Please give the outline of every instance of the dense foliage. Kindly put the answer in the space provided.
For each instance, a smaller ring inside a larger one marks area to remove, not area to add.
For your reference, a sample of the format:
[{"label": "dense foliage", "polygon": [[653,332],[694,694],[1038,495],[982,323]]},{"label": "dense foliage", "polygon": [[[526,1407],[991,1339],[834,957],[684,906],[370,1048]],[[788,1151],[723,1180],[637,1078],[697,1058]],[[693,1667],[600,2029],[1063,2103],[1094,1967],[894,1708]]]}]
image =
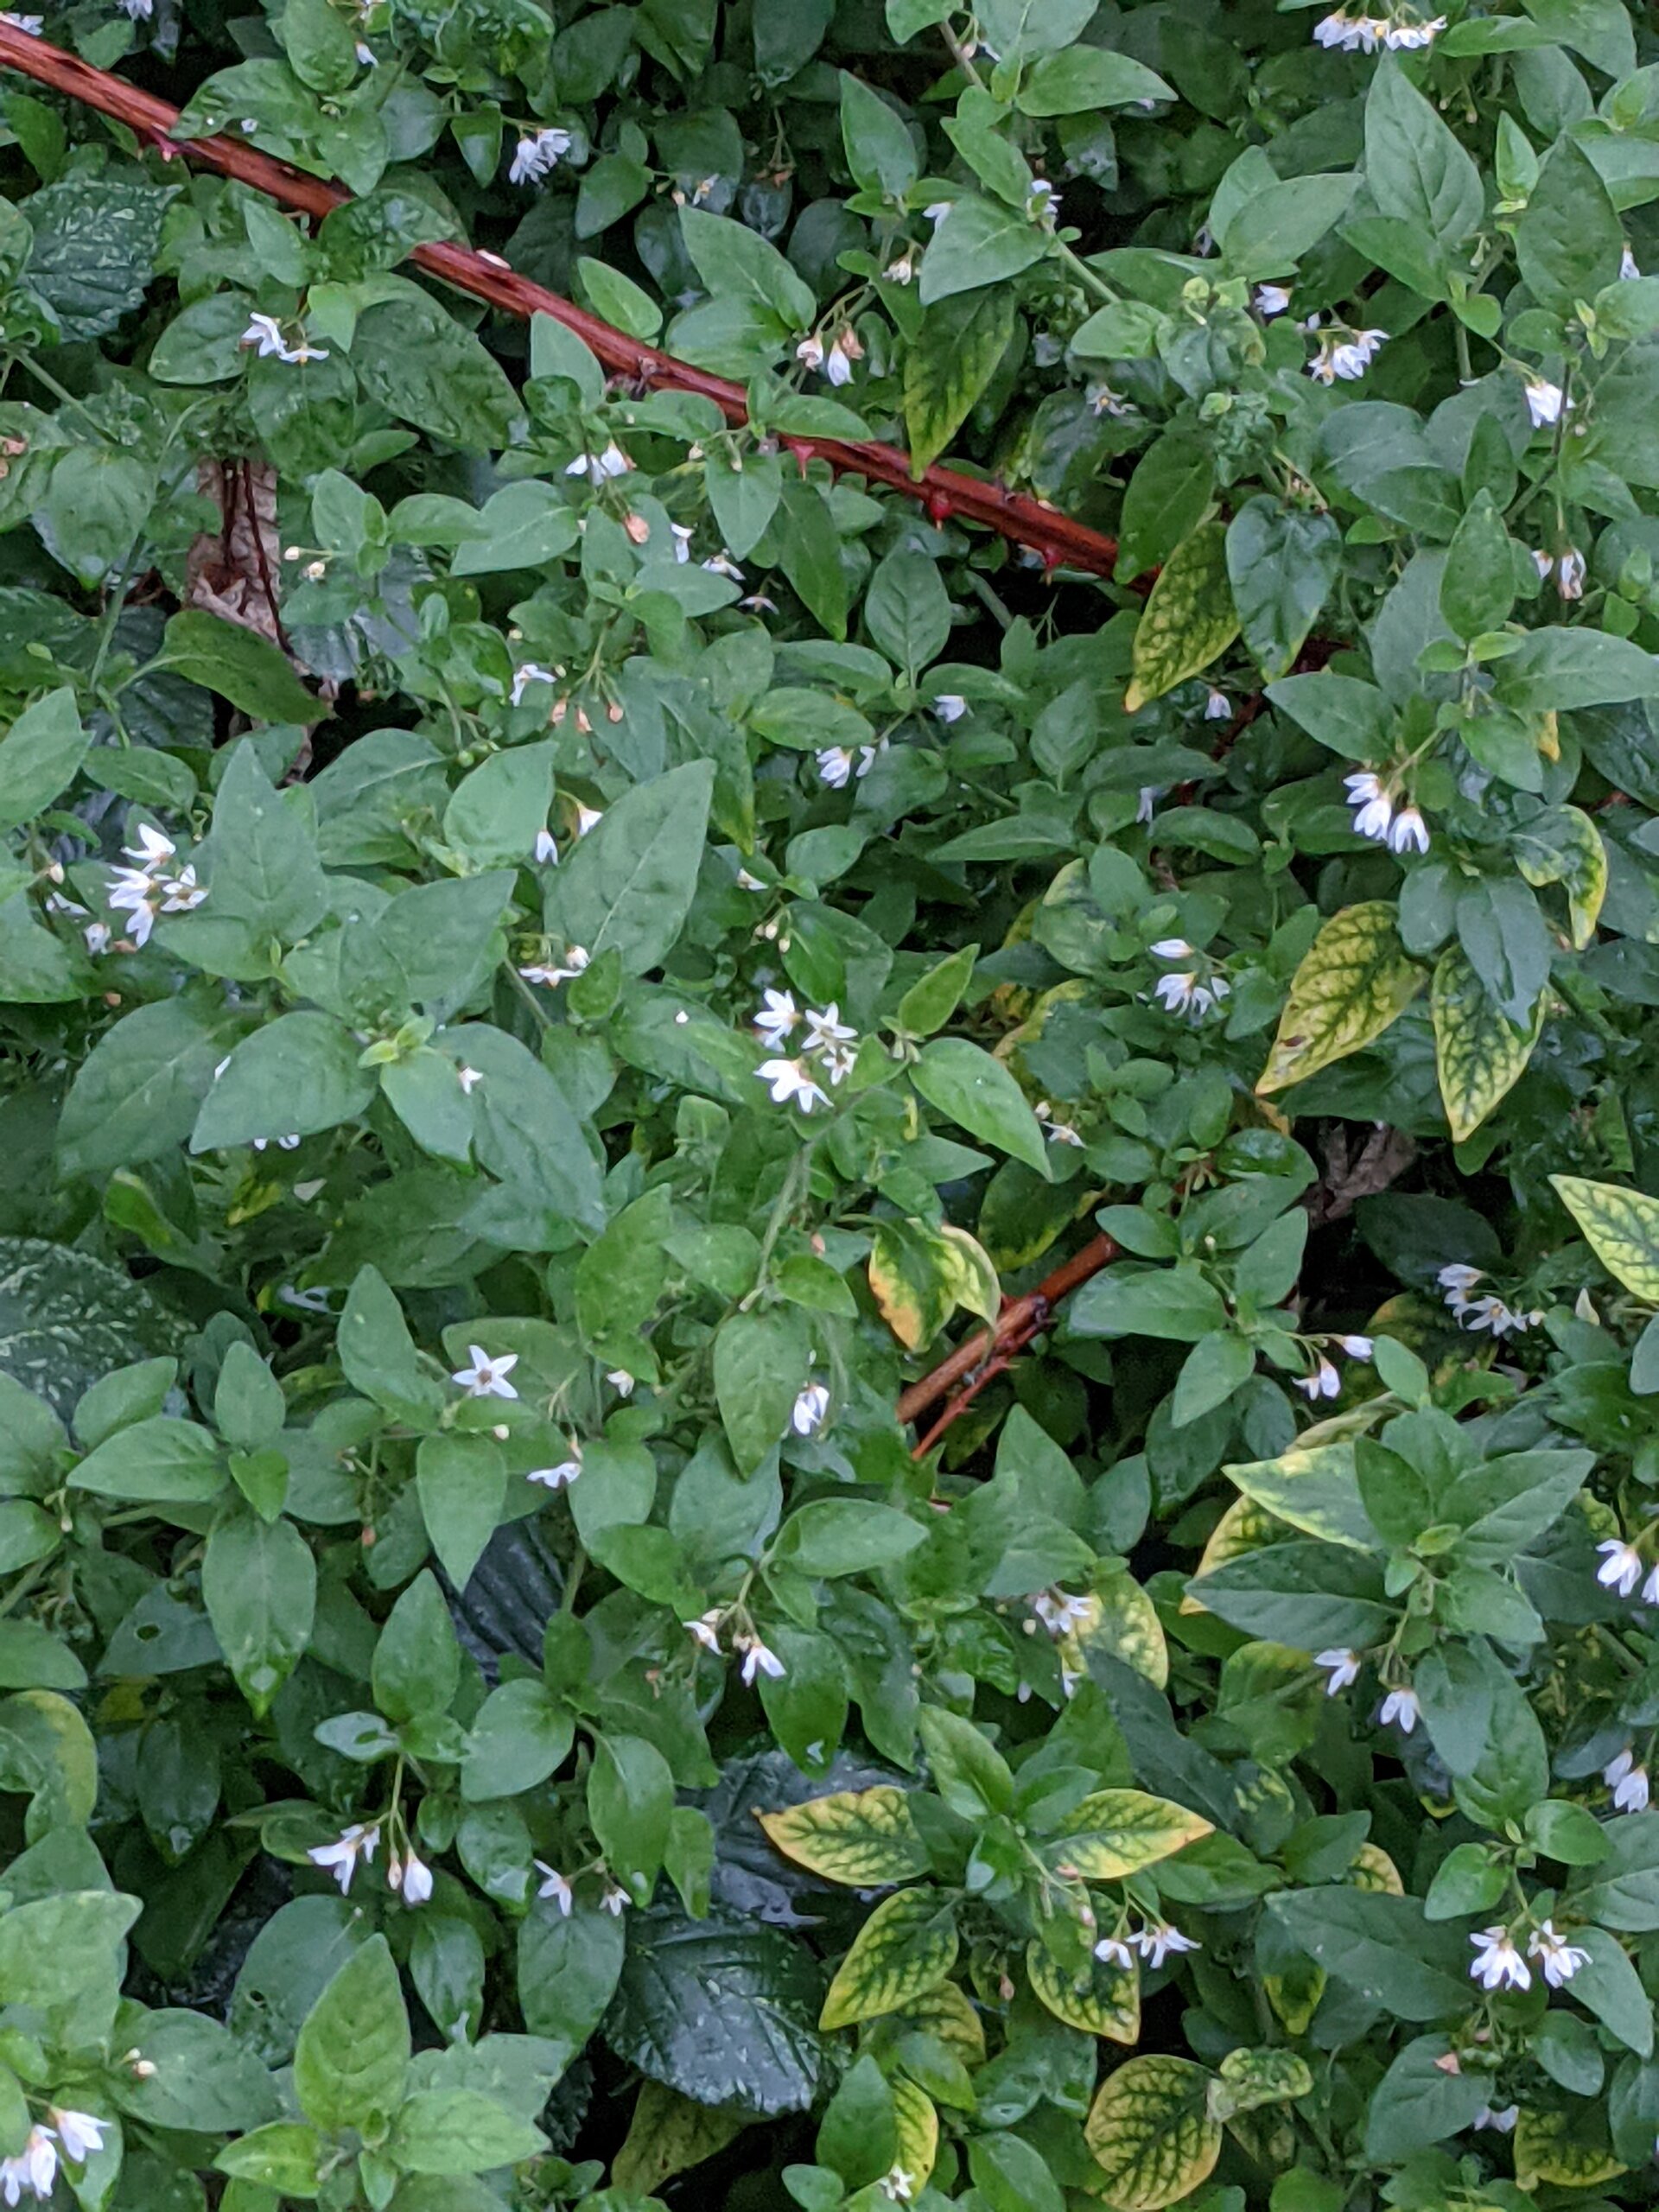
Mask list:
[{"label": "dense foliage", "polygon": [[[669,2206],[1332,2212],[1653,2201],[1659,1974],[1659,60],[1648,12],[1612,0],[1449,0],[1444,16],[1116,0],[78,0],[21,25],[357,195],[316,227],[14,73],[0,157],[0,2196],[97,2212],[530,2212]],[[1085,575],[826,467],[810,442],[879,436],[1026,489],[1121,541],[1115,580]],[[489,317],[407,262],[435,239],[468,239],[629,332],[748,386],[747,429],[700,397],[618,385],[559,321]],[[896,1403],[955,1339],[1103,1229],[1118,1254],[918,1457]]]}]

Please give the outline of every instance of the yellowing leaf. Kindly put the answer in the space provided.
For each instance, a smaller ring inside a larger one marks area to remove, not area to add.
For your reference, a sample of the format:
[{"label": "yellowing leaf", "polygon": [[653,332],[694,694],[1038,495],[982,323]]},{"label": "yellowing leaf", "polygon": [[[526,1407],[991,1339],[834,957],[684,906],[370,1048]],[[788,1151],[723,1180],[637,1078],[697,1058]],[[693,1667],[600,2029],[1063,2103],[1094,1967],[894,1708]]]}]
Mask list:
[{"label": "yellowing leaf", "polygon": [[640,2087],[626,2138],[613,2164],[613,2178],[618,2187],[642,2196],[651,2196],[663,2183],[714,2156],[728,2146],[748,2123],[745,2117],[698,2103],[665,2085],[646,2078]]},{"label": "yellowing leaf", "polygon": [[937,1236],[919,1224],[907,1220],[884,1220],[876,1224],[868,1269],[871,1289],[884,1319],[907,1351],[919,1351],[940,1332],[954,1310],[955,1292]]},{"label": "yellowing leaf", "polygon": [[1126,1972],[1090,1957],[1085,1970],[1076,1974],[1039,1939],[1028,1945],[1025,1962],[1033,1991],[1043,2005],[1060,2020],[1087,2033],[1130,2046],[1139,2040],[1141,2015],[1138,1967],[1133,1963]]},{"label": "yellowing leaf", "polygon": [[1436,964],[1430,994],[1439,1086],[1453,1139],[1460,1143],[1471,1135],[1491,1113],[1523,1072],[1541,1033],[1547,995],[1541,993],[1527,1030],[1516,1029],[1493,1002],[1460,947],[1453,945]]},{"label": "yellowing leaf", "polygon": [[930,1887],[898,1891],[875,1908],[839,1967],[826,1995],[819,2026],[832,2030],[892,2012],[944,1980],[955,1962],[958,1946],[953,1912]]},{"label": "yellowing leaf", "polygon": [[1108,1789],[1087,1796],[1071,1814],[1065,1832],[1051,1840],[1046,1851],[1051,1863],[1091,1880],[1116,1880],[1170,1856],[1213,1829],[1211,1821],[1168,1800],[1131,1789]]},{"label": "yellowing leaf", "polygon": [[912,1822],[906,1791],[889,1785],[880,1785],[863,1791],[838,1793],[757,1817],[771,1841],[782,1853],[826,1878],[863,1889],[910,1880],[926,1871],[929,1858]]},{"label": "yellowing leaf", "polygon": [[1367,1841],[1360,1846],[1346,1877],[1351,1885],[1367,1891],[1399,1896],[1405,1895],[1403,1881],[1396,1866],[1389,1855],[1376,1844]]},{"label": "yellowing leaf", "polygon": [[950,1223],[943,1223],[937,1232],[945,1277],[957,1305],[990,1322],[995,1322],[1001,1306],[1001,1290],[996,1270],[982,1244],[968,1231]]},{"label": "yellowing leaf", "polygon": [[[1284,1524],[1250,1497],[1243,1495],[1225,1510],[1211,1533],[1195,1571],[1195,1580],[1255,1549],[1262,1548],[1282,1538]],[[1179,1611],[1184,1613],[1198,1614],[1208,1611],[1200,1599],[1190,1593],[1182,1599]]]},{"label": "yellowing leaf", "polygon": [[1527,882],[1535,887],[1560,881],[1567,890],[1573,943],[1576,950],[1585,950],[1592,939],[1607,887],[1608,861],[1601,835],[1593,821],[1576,807],[1564,806],[1550,810],[1516,836],[1513,849],[1516,863]]},{"label": "yellowing leaf", "polygon": [[1262,1986],[1271,2006],[1291,2036],[1300,2036],[1306,2031],[1327,1986],[1325,1970],[1311,1961],[1296,1960],[1282,1974],[1264,1975]]},{"label": "yellowing leaf", "polygon": [[1059,1641],[1058,1649],[1062,1665],[1070,1674],[1084,1675],[1087,1670],[1087,1649],[1091,1647],[1111,1654],[1161,1688],[1167,1684],[1169,1666],[1166,1642],[1154,1602],[1127,1572],[1112,1577],[1104,1590],[1090,1597],[1089,1615]]},{"label": "yellowing leaf", "polygon": [[1207,2106],[1213,2117],[1224,2121],[1266,2106],[1291,2101],[1310,2094],[1313,2085],[1312,2071],[1305,2060],[1293,2052],[1275,2047],[1236,2049],[1220,2062],[1219,2080],[1211,2083]]},{"label": "yellowing leaf", "polygon": [[1659,1199],[1618,1186],[1568,1175],[1552,1174],[1549,1179],[1599,1260],[1624,1287],[1643,1300],[1659,1303]]},{"label": "yellowing leaf", "polygon": [[1308,1446],[1300,1444],[1274,1460],[1226,1465],[1223,1471],[1238,1489],[1277,1522],[1329,1542],[1362,1552],[1374,1551],[1378,1541],[1360,1502],[1351,1442]]},{"label": "yellowing leaf", "polygon": [[1179,2057],[1149,2055],[1128,2059],[1109,2077],[1096,2097],[1084,2126],[1089,2148],[1106,2175],[1100,2194],[1118,2212],[1156,2212],[1185,2196],[1208,2177],[1215,2165],[1222,2141],[1222,2126],[1207,2111],[1207,2097],[1211,2077],[1204,2068]]},{"label": "yellowing leaf", "polygon": [[1281,1090],[1368,1045],[1388,1027],[1421,988],[1424,971],[1407,957],[1397,934],[1395,907],[1386,901],[1370,901],[1344,909],[1323,925],[1294,976],[1266,1070],[1255,1087],[1262,1093]]},{"label": "yellowing leaf", "polygon": [[937,2110],[926,2093],[906,2075],[895,2075],[891,2083],[897,2130],[897,2152],[893,2164],[910,2178],[913,2190],[919,2190],[930,2178],[937,2161],[940,2127]]},{"label": "yellowing leaf", "polygon": [[1132,713],[1206,668],[1239,633],[1240,623],[1228,577],[1225,526],[1217,521],[1202,524],[1178,545],[1161,570],[1140,620],[1133,643],[1133,678],[1124,699],[1125,712]]},{"label": "yellowing leaf", "polygon": [[1541,2113],[1522,2109],[1513,2136],[1516,2178],[1522,2189],[1535,2190],[1541,2182],[1567,2187],[1597,2186],[1628,2171],[1604,2143],[1599,2144],[1578,2139],[1574,2125],[1584,2125],[1579,2115],[1560,2112]]}]

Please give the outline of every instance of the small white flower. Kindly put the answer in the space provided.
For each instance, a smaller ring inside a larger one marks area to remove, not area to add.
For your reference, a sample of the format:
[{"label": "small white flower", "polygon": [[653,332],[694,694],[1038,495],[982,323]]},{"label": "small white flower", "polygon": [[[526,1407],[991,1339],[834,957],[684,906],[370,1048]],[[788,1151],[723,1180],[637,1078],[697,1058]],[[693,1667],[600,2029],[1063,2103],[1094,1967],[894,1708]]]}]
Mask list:
[{"label": "small white flower", "polygon": [[808,369],[823,375],[833,387],[844,387],[852,380],[854,362],[862,358],[862,346],[850,328],[842,328],[827,346],[822,336],[814,333],[801,341],[796,348],[797,359]]},{"label": "small white flower", "polygon": [[1138,791],[1136,818],[1137,823],[1148,825],[1153,822],[1156,804],[1162,795],[1164,787],[1145,786]]},{"label": "small white flower", "polygon": [[1468,1938],[1478,1953],[1469,1969],[1471,1978],[1479,1980],[1489,1993],[1506,1986],[1522,1992],[1530,1987],[1532,1977],[1506,1928],[1496,1925]]},{"label": "small white flower", "polygon": [[763,593],[755,593],[740,601],[739,605],[741,609],[756,614],[776,613],[779,611],[777,602]]},{"label": "small white flower", "polygon": [[1475,1283],[1484,1279],[1484,1270],[1465,1263],[1447,1263],[1438,1271],[1436,1281],[1445,1294],[1445,1302],[1459,1315],[1467,1304],[1466,1294]]},{"label": "small white flower", "polygon": [[1103,1937],[1094,1947],[1093,1955],[1099,1961],[1111,1966],[1120,1972],[1130,1972],[1135,1966],[1135,1958],[1129,1944],[1120,1936]]},{"label": "small white flower", "polygon": [[822,1427],[829,1410],[830,1395],[826,1387],[817,1382],[804,1387],[796,1398],[791,1411],[791,1426],[795,1433],[804,1438],[812,1435]]},{"label": "small white flower", "polygon": [[1089,1596],[1075,1596],[1057,1586],[1039,1592],[1030,1600],[1033,1612],[1056,1641],[1091,1622],[1096,1613],[1095,1601]]},{"label": "small white flower", "polygon": [[722,1615],[718,1608],[712,1608],[695,1620],[683,1622],[682,1625],[698,1644],[716,1656],[720,1655],[721,1648],[717,1635]]},{"label": "small white flower", "polygon": [[63,2156],[70,2164],[81,2164],[104,2149],[104,2132],[111,2124],[108,2120],[83,2112],[51,2107],[48,2114],[60,2144]]},{"label": "small white flower", "polygon": [[259,357],[282,356],[284,351],[284,341],[280,324],[276,318],[267,314],[253,313],[239,341],[241,347],[255,346]]},{"label": "small white flower", "polygon": [[953,200],[940,200],[928,205],[924,211],[925,217],[933,226],[936,232],[941,224],[950,213],[955,204]]},{"label": "small white flower", "polygon": [[1357,1360],[1368,1361],[1374,1356],[1374,1341],[1371,1337],[1361,1334],[1349,1334],[1337,1337],[1335,1340],[1341,1350],[1349,1357]]},{"label": "small white flower", "polygon": [[1195,948],[1185,939],[1179,938],[1169,938],[1153,942],[1148,949],[1152,955],[1160,959],[1173,961],[1180,961],[1194,957]]},{"label": "small white flower", "polygon": [[1499,2109],[1484,2106],[1475,2117],[1472,2125],[1476,2129],[1497,2131],[1502,2134],[1513,2132],[1519,2117],[1520,2107],[1513,2104]]},{"label": "small white flower", "polygon": [[1641,1603],[1649,1605],[1659,1605],[1659,1566],[1656,1566],[1649,1573],[1643,1586],[1641,1595]]},{"label": "small white flower", "polygon": [[1198,1951],[1201,1947],[1198,1941],[1188,1937],[1170,1924],[1149,1923],[1129,1939],[1154,1970],[1160,1967],[1167,1955]]},{"label": "small white flower", "polygon": [[1531,422],[1535,428],[1551,427],[1560,421],[1564,410],[1571,411],[1577,403],[1565,397],[1562,387],[1539,376],[1529,375],[1525,381],[1525,397]]},{"label": "small white flower", "polygon": [[880,2180],[878,2186],[891,2202],[907,2202],[912,2197],[916,2177],[896,2164]]},{"label": "small white flower", "polygon": [[1085,403],[1094,414],[1121,420],[1135,412],[1132,403],[1116,392],[1109,384],[1103,381],[1094,381],[1085,386],[1084,396]]},{"label": "small white flower", "polygon": [[359,1856],[366,1863],[372,1863],[379,1841],[380,1827],[378,1822],[351,1824],[334,1842],[310,1848],[307,1854],[310,1863],[332,1871],[342,1895],[348,1893]]},{"label": "small white flower", "polygon": [[1360,1659],[1354,1650],[1346,1647],[1331,1647],[1315,1655],[1313,1664],[1326,1672],[1325,1695],[1333,1698],[1357,1681],[1360,1669]]},{"label": "small white flower", "polygon": [[578,839],[585,837],[598,825],[604,817],[604,810],[588,806],[581,801],[575,801],[575,833]]},{"label": "small white flower", "polygon": [[568,1487],[578,1478],[582,1471],[582,1458],[579,1446],[573,1444],[571,1457],[556,1465],[528,1471],[524,1479],[547,1488],[551,1491]]},{"label": "small white flower", "polygon": [[762,1674],[772,1679],[782,1679],[785,1674],[785,1663],[756,1636],[739,1636],[734,1639],[734,1649],[743,1654],[741,1673],[744,1687],[753,1687],[758,1675]]},{"label": "small white flower", "polygon": [[564,981],[571,980],[583,973],[590,963],[590,955],[583,947],[573,946],[567,949],[563,963],[536,963],[520,967],[518,972],[528,982],[551,988]]},{"label": "small white flower", "polygon": [[1352,828],[1355,834],[1383,842],[1388,836],[1394,815],[1393,798],[1379,777],[1372,771],[1355,771],[1344,778],[1348,804],[1356,810]]},{"label": "small white flower", "polygon": [[1639,278],[1642,274],[1630,245],[1627,242],[1623,245],[1618,276],[1619,281],[1631,281]]},{"label": "small white flower", "polygon": [[1230,718],[1232,712],[1231,703],[1224,691],[1212,686],[1208,690],[1203,718],[1207,721],[1218,721]]},{"label": "small white flower", "polygon": [[744,579],[743,572],[727,551],[723,551],[703,560],[701,565],[704,570],[734,582],[742,582]]},{"label": "small white flower", "polygon": [[620,1917],[631,1901],[626,1891],[614,1883],[607,1883],[600,1900],[601,1909],[615,1917]]},{"label": "small white flower", "polygon": [[1027,197],[1027,212],[1031,219],[1052,226],[1058,217],[1061,206],[1061,196],[1053,184],[1039,178],[1032,184]]},{"label": "small white flower", "polygon": [[1586,557],[1580,550],[1569,547],[1560,556],[1556,567],[1557,588],[1560,597],[1565,601],[1577,601],[1583,596],[1586,571]]},{"label": "small white flower", "polygon": [[761,1008],[753,1018],[753,1025],[768,1048],[779,1052],[802,1017],[791,991],[766,988]]},{"label": "small white flower", "polygon": [[1153,995],[1168,1012],[1186,1015],[1194,1024],[1198,1022],[1229,994],[1230,987],[1224,977],[1214,975],[1207,985],[1200,982],[1195,972],[1188,971],[1164,975],[1154,983]]},{"label": "small white flower", "polygon": [[1081,1135],[1074,1126],[1056,1117],[1050,1102],[1039,1100],[1033,1109],[1035,1116],[1044,1123],[1047,1138],[1051,1141],[1082,1148],[1084,1141]]},{"label": "small white flower", "polygon": [[1291,294],[1287,288],[1273,283],[1261,283],[1256,288],[1254,296],[1254,304],[1257,313],[1264,319],[1270,319],[1287,311],[1290,304]]},{"label": "small white flower", "polygon": [[525,691],[531,683],[543,683],[550,686],[556,683],[556,677],[553,671],[537,664],[524,663],[514,670],[509,702],[515,708],[522,703]]},{"label": "small white flower", "polygon": [[9,2208],[17,2206],[25,2189],[43,2202],[53,2195],[59,2158],[51,2129],[37,2125],[32,2128],[22,2152],[0,2162],[0,2192]]},{"label": "small white flower", "polygon": [[554,1900],[563,1916],[568,1918],[572,1914],[573,1893],[571,1885],[563,1874],[538,1859],[534,1861],[536,1869],[543,1878],[538,1887],[537,1895],[539,1898]]},{"label": "small white flower", "polygon": [[137,831],[137,844],[124,848],[124,856],[143,869],[154,870],[175,856],[177,849],[174,842],[152,825],[141,823]]},{"label": "small white flower", "polygon": [[1548,1918],[1531,1932],[1527,1946],[1529,1955],[1538,1960],[1546,1981],[1552,1988],[1560,1988],[1571,1980],[1580,1967],[1591,1962],[1591,1954],[1581,1948],[1574,1947],[1555,1930]]},{"label": "small white flower", "polygon": [[1428,851],[1430,843],[1429,833],[1422,815],[1415,806],[1408,805],[1396,814],[1388,832],[1387,842],[1389,850],[1398,855],[1411,849],[1424,855]]},{"label": "small white flower", "polygon": [[1321,335],[1319,353],[1308,366],[1309,376],[1328,386],[1337,380],[1355,381],[1361,378],[1389,334],[1378,329],[1367,329],[1351,333],[1347,338],[1338,337],[1334,330]]},{"label": "small white flower", "polygon": [[509,170],[509,181],[514,184],[535,183],[550,173],[570,150],[574,140],[568,130],[556,127],[546,127],[530,136],[520,136]]},{"label": "small white flower", "polygon": [[585,476],[595,489],[605,481],[620,477],[632,467],[633,464],[615,442],[612,440],[599,454],[580,453],[565,467],[564,473],[568,477]]},{"label": "small white flower", "polygon": [[92,922],[85,928],[83,934],[88,953],[95,957],[107,952],[112,939],[112,933],[109,925],[102,922]]},{"label": "small white flower", "polygon": [[378,67],[378,58],[372,47],[363,41],[357,41],[354,48],[354,58],[359,65],[364,67]]},{"label": "small white flower", "polygon": [[1643,1562],[1640,1553],[1633,1545],[1619,1540],[1607,1539],[1596,1547],[1604,1561],[1597,1571],[1597,1580],[1604,1587],[1616,1590],[1620,1597],[1629,1599],[1643,1574]]},{"label": "small white flower", "polygon": [[1637,1813],[1647,1809],[1649,1801],[1649,1780],[1645,1766],[1636,1764],[1632,1751],[1627,1749],[1616,1756],[1604,1770],[1603,1781],[1612,1792],[1615,1810]]},{"label": "small white flower", "polygon": [[768,1084],[773,1103],[783,1104],[793,1100],[800,1104],[804,1111],[810,1112],[817,1103],[830,1104],[829,1099],[804,1060],[779,1058],[765,1061],[755,1071],[757,1077]]},{"label": "small white flower", "polygon": [[962,695],[944,694],[935,698],[931,703],[931,711],[941,722],[952,725],[969,713],[968,702]]},{"label": "small white flower", "polygon": [[1408,1688],[1395,1688],[1389,1691],[1379,1709],[1377,1718],[1381,1726],[1397,1725],[1402,1733],[1408,1735],[1414,1732],[1420,1716],[1420,1705],[1415,1693]]},{"label": "small white flower", "polygon": [[671,533],[674,542],[674,557],[677,564],[688,564],[690,558],[690,542],[695,534],[693,526],[671,523]]},{"label": "small white flower", "polygon": [[405,1906],[416,1909],[429,1900],[434,1891],[434,1878],[431,1868],[410,1848],[401,1862],[394,1858],[388,1870],[388,1882],[395,1891],[400,1891]]},{"label": "small white flower", "polygon": [[845,787],[854,773],[855,756],[852,749],[842,747],[832,747],[818,750],[816,758],[820,780],[830,788],[841,789]]},{"label": "small white flower", "polygon": [[1446,24],[1446,17],[1440,16],[1426,22],[1392,22],[1382,35],[1382,44],[1391,50],[1413,50],[1427,48]]},{"label": "small white flower", "polygon": [[605,1380],[625,1399],[631,1397],[635,1387],[635,1378],[625,1370],[617,1369],[607,1371]]},{"label": "small white flower", "polygon": [[1311,1400],[1335,1397],[1340,1390],[1341,1383],[1338,1371],[1328,1358],[1321,1357],[1315,1372],[1310,1376],[1295,1378],[1295,1386]]},{"label": "small white flower", "polygon": [[[37,37],[42,34],[44,16],[9,11],[0,11],[0,20],[28,35]],[[16,2164],[16,2159],[4,2162],[7,2167]],[[10,2200],[14,2204],[17,2200],[14,2197]],[[0,2173],[5,2170],[0,2167]]]},{"label": "small white flower", "polygon": [[840,1021],[838,1002],[831,1001],[823,1010],[806,1010],[807,1034],[804,1049],[808,1052],[826,1053],[836,1046],[855,1040],[858,1033],[855,1028]]},{"label": "small white flower", "polygon": [[518,1363],[518,1354],[504,1354],[493,1358],[481,1348],[474,1344],[468,1347],[472,1365],[454,1372],[450,1379],[473,1397],[495,1396],[505,1400],[516,1400],[519,1393],[506,1378]]},{"label": "small white flower", "polygon": [[888,282],[906,286],[913,281],[915,274],[914,258],[912,253],[906,251],[889,263],[882,272],[883,278]]}]

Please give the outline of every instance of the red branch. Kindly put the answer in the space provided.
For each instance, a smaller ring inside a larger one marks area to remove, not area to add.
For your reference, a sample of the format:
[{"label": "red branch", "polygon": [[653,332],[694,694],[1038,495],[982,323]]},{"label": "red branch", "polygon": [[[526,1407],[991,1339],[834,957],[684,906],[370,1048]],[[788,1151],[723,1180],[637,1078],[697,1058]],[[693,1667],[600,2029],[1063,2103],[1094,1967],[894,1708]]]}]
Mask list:
[{"label": "red branch", "polygon": [[[286,207],[319,220],[347,200],[341,189],[226,136],[175,141],[176,107],[11,26],[0,22],[0,63],[120,121],[170,160],[181,155],[264,194]],[[1040,554],[1050,569],[1064,565],[1109,577],[1116,563],[1116,543],[1034,499],[938,466],[914,475],[907,454],[885,443],[790,435],[786,442],[801,461],[821,458],[834,470],[877,482],[919,502],[936,524],[952,519],[978,524]],[[522,320],[543,312],[578,334],[610,372],[639,386],[691,392],[711,399],[734,427],[747,423],[743,388],[644,344],[513,270],[499,257],[451,244],[434,243],[415,247],[411,258],[431,275]]]}]

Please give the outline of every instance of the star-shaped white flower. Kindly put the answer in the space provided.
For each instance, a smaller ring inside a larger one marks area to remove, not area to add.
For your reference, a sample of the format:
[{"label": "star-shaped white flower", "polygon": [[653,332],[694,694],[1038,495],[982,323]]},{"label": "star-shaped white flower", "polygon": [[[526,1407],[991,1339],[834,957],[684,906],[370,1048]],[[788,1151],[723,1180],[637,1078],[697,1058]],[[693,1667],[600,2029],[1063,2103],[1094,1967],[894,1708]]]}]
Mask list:
[{"label": "star-shaped white flower", "polygon": [[492,1357],[481,1348],[474,1344],[468,1347],[472,1364],[453,1373],[451,1379],[473,1397],[493,1396],[506,1400],[517,1400],[518,1389],[506,1379],[518,1363],[519,1355],[508,1353]]}]

